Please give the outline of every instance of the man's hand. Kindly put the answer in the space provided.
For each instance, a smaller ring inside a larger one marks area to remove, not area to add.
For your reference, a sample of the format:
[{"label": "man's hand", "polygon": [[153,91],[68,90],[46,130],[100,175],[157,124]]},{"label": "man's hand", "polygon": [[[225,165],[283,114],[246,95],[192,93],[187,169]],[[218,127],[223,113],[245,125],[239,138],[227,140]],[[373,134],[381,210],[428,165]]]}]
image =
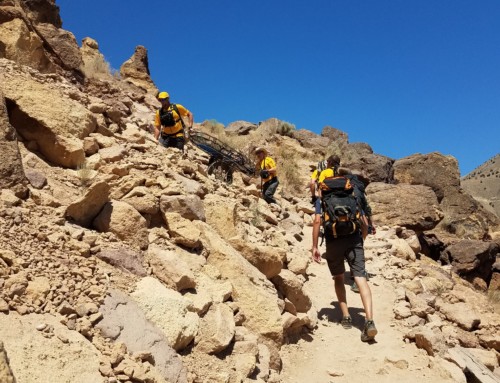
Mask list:
[{"label": "man's hand", "polygon": [[320,264],[322,263],[321,259],[321,255],[317,247],[313,247],[312,250],[312,257],[313,261]]},{"label": "man's hand", "polygon": [[311,203],[314,207],[315,206],[316,200],[319,198],[315,195],[313,196],[311,196]]}]

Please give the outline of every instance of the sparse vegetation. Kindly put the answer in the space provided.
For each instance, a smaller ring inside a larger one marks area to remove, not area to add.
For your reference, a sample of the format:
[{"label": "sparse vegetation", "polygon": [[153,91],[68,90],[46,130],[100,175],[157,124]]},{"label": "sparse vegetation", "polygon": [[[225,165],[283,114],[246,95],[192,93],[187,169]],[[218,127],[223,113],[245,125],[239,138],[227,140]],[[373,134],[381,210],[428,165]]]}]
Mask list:
[{"label": "sparse vegetation", "polygon": [[293,191],[293,194],[300,193],[300,188],[304,186],[300,179],[300,172],[299,167],[297,161],[297,156],[296,152],[286,147],[279,147],[276,152],[275,158],[277,162],[278,177],[280,181],[282,187],[284,191]]},{"label": "sparse vegetation", "polygon": [[77,168],[77,174],[80,181],[80,185],[82,189],[83,189],[87,188],[90,184],[94,176],[94,170],[89,167],[86,161],[85,161],[78,165]]},{"label": "sparse vegetation", "polygon": [[291,137],[293,132],[293,131],[297,130],[295,125],[285,121],[280,121],[279,125],[276,128],[276,129],[275,133],[280,135],[285,136]]},{"label": "sparse vegetation", "polygon": [[224,129],[224,125],[216,120],[214,119],[210,119],[212,120],[207,120],[202,123],[202,125],[206,128],[208,133],[215,136],[220,139],[225,135]]},{"label": "sparse vegetation", "polygon": [[104,76],[114,76],[119,78],[119,71],[112,69],[109,62],[105,60],[102,55],[97,55],[92,58],[85,60],[83,65],[81,69],[85,76],[89,78],[96,78]]}]

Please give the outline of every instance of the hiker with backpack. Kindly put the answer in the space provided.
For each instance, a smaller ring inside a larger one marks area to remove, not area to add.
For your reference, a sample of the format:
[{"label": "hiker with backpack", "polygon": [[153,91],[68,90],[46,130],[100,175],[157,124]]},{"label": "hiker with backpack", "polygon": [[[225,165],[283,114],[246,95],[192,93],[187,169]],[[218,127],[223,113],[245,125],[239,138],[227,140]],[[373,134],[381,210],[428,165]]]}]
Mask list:
[{"label": "hiker with backpack", "polygon": [[255,154],[258,160],[256,164],[256,168],[259,172],[259,175],[261,179],[261,188],[262,198],[269,204],[273,203],[276,204],[276,199],[275,201],[274,195],[276,191],[279,184],[277,173],[276,164],[274,160],[269,156],[267,150],[264,148],[260,147],[255,150]]},{"label": "hiker with backpack", "polygon": [[189,122],[189,130],[193,125],[193,114],[183,106],[179,104],[170,103],[170,98],[168,92],[160,92],[157,97],[161,104],[161,108],[156,111],[154,126],[154,136],[158,143],[167,148],[174,147],[184,151],[185,139],[186,135],[183,117],[187,117]]},{"label": "hiker with backpack", "polygon": [[365,324],[361,336],[363,342],[373,341],[377,332],[373,319],[372,300],[372,294],[366,278],[365,261],[363,245],[363,239],[361,233],[361,210],[354,194],[354,188],[348,178],[336,174],[340,162],[338,156],[330,156],[327,160],[328,168],[321,172],[319,178],[321,205],[322,213],[316,214],[313,222],[312,257],[315,262],[321,263],[321,255],[318,248],[318,240],[321,222],[323,223],[326,246],[325,258],[334,281],[335,291],[342,314],[341,325],[347,329],[352,327],[352,321],[348,310],[344,280],[345,267],[344,258],[348,261],[356,283],[359,289],[366,317]]}]

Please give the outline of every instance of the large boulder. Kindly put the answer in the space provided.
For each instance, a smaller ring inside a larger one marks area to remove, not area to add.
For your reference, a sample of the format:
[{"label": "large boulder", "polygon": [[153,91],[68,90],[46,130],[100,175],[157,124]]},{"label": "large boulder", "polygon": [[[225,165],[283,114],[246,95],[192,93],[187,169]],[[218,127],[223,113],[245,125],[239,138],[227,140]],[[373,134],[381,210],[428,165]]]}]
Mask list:
[{"label": "large boulder", "polygon": [[395,183],[403,183],[415,185],[423,185],[431,187],[436,194],[438,201],[442,200],[447,192],[447,190],[460,188],[460,174],[457,160],[451,156],[445,156],[439,153],[435,152],[428,154],[417,154],[397,160],[393,163],[394,177]]},{"label": "large boulder", "polygon": [[149,68],[147,50],[144,46],[137,46],[132,57],[123,63],[120,69],[120,74],[123,79],[155,95],[157,91],[158,91],[151,78]]},{"label": "large boulder", "polygon": [[[49,160],[55,164],[67,167],[75,168],[83,163],[85,159],[82,139],[94,131],[96,124],[95,116],[79,102],[68,97],[63,90],[62,84],[46,79],[41,76],[33,77],[28,72],[4,59],[0,59],[0,88],[3,92],[6,99],[11,123],[17,131],[26,141],[35,141],[39,151]],[[50,104],[46,100],[51,100]]]},{"label": "large boulder", "polygon": [[51,48],[61,61],[66,69],[79,70],[83,62],[80,50],[74,35],[72,33],[56,27],[51,24],[45,23],[37,25],[36,29],[43,38],[45,42],[49,44]]},{"label": "large boulder", "polygon": [[180,357],[171,346],[164,332],[147,319],[147,315],[142,311],[138,304],[123,292],[112,289],[99,310],[103,314],[103,318],[96,327],[101,330],[103,336],[117,342],[124,342],[128,350],[133,353],[140,353],[146,350],[151,354],[154,359],[154,367],[162,376],[167,382],[183,383],[187,383],[187,372]]},{"label": "large boulder", "polygon": [[179,293],[164,286],[157,279],[150,277],[146,277],[137,283],[135,291],[131,295],[144,312],[147,319],[154,323],[165,335],[170,346],[177,351],[186,348],[193,339],[198,331],[199,325],[199,316],[189,310],[190,302]]},{"label": "large boulder", "polygon": [[491,279],[493,266],[500,251],[499,245],[494,242],[487,242],[476,240],[463,240],[447,247],[440,259],[445,260],[453,265],[453,271],[471,281],[476,277],[483,279],[486,285]]},{"label": "large boulder", "polygon": [[99,213],[103,207],[108,201],[110,188],[107,182],[102,181],[91,185],[82,197],[72,203],[66,208],[65,215],[66,218],[84,227],[90,227],[94,219]]},{"label": "large boulder", "polygon": [[239,238],[235,238],[230,240],[231,245],[237,250],[254,266],[269,279],[273,278],[281,272],[286,258],[286,254],[285,250],[279,248],[268,246],[254,244]]},{"label": "large boulder", "polygon": [[467,193],[460,189],[456,189],[448,191],[439,205],[444,214],[444,218],[440,223],[437,228],[460,237],[465,238],[482,239],[489,236],[490,231],[493,231],[500,226],[500,219],[494,214],[484,209],[482,205]]},{"label": "large boulder", "polygon": [[237,226],[237,205],[235,200],[230,198],[224,197],[214,194],[207,194],[203,200],[203,205],[207,223],[214,228],[222,236],[229,239],[238,235]]},{"label": "large boulder", "polygon": [[341,163],[344,167],[361,172],[372,182],[389,182],[392,178],[392,165],[394,160],[386,156],[375,154],[370,146],[364,143],[350,143],[341,157]]},{"label": "large boulder", "polygon": [[421,185],[413,185],[401,184],[395,185],[376,182],[369,184],[366,190],[373,213],[373,219],[376,224],[395,225],[403,226],[418,232],[433,229],[439,222],[442,218],[442,212],[439,210],[437,198],[431,188]]},{"label": "large boulder", "polygon": [[120,239],[143,249],[147,248],[148,244],[147,221],[134,208],[125,202],[117,201],[111,201],[106,203],[101,211],[93,221],[93,225],[98,231],[105,232],[112,232]]},{"label": "large boulder", "polygon": [[269,280],[238,253],[234,248],[230,246],[206,223],[199,221],[192,222],[200,229],[202,241],[209,254],[206,262],[220,270],[221,277],[231,282],[233,286],[232,298],[239,308],[241,314],[245,319],[244,323],[247,328],[259,335],[260,341],[266,344],[272,352],[272,368],[277,369],[280,364],[279,349],[283,343],[284,336],[280,310],[277,304],[278,300],[277,291]]},{"label": "large boulder", "polygon": [[25,197],[27,194],[27,180],[24,174],[23,167],[17,141],[16,134],[14,128],[10,125],[3,95],[0,88],[0,189],[11,189],[15,193],[17,197]]},{"label": "large boulder", "polygon": [[[0,338],[3,342],[10,355],[10,367],[18,382],[42,382],[61,383],[65,382],[80,383],[86,383],[90,382],[101,383],[105,381],[99,371],[99,353],[95,347],[77,331],[71,331],[64,325],[60,323],[60,319],[48,314],[43,315],[37,314],[20,315],[15,312],[11,312],[7,315],[0,313]],[[37,330],[37,326],[44,326],[52,329],[51,333],[58,336],[47,337],[47,333]],[[21,357],[12,357],[17,354]]]}]

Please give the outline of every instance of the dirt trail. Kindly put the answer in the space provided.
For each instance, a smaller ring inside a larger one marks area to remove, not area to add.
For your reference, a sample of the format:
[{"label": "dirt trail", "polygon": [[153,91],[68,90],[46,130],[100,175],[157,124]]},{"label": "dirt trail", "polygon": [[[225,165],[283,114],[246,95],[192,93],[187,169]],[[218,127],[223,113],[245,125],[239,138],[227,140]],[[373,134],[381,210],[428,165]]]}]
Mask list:
[{"label": "dirt trail", "polygon": [[[381,271],[386,265],[388,257],[381,256],[367,262],[367,271],[375,275],[369,279],[372,291],[375,323],[379,332],[376,338],[376,343],[370,344],[361,342],[360,336],[364,321],[364,313],[360,297],[347,286],[347,297],[354,328],[347,330],[342,328],[339,322],[341,313],[337,303],[332,280],[325,261],[321,264],[312,264],[309,269],[312,273],[305,286],[318,312],[318,328],[312,333],[302,337],[298,343],[284,346],[282,353],[283,366],[282,377],[285,383],[348,383],[417,382],[421,383],[452,382],[440,368],[430,368],[434,363],[424,350],[419,349],[413,344],[406,344],[403,338],[403,330],[394,318],[393,309],[395,298],[395,290],[394,283],[383,278]],[[304,246],[310,248],[311,229],[306,227]],[[346,283],[351,283],[350,279],[346,279]]]}]

